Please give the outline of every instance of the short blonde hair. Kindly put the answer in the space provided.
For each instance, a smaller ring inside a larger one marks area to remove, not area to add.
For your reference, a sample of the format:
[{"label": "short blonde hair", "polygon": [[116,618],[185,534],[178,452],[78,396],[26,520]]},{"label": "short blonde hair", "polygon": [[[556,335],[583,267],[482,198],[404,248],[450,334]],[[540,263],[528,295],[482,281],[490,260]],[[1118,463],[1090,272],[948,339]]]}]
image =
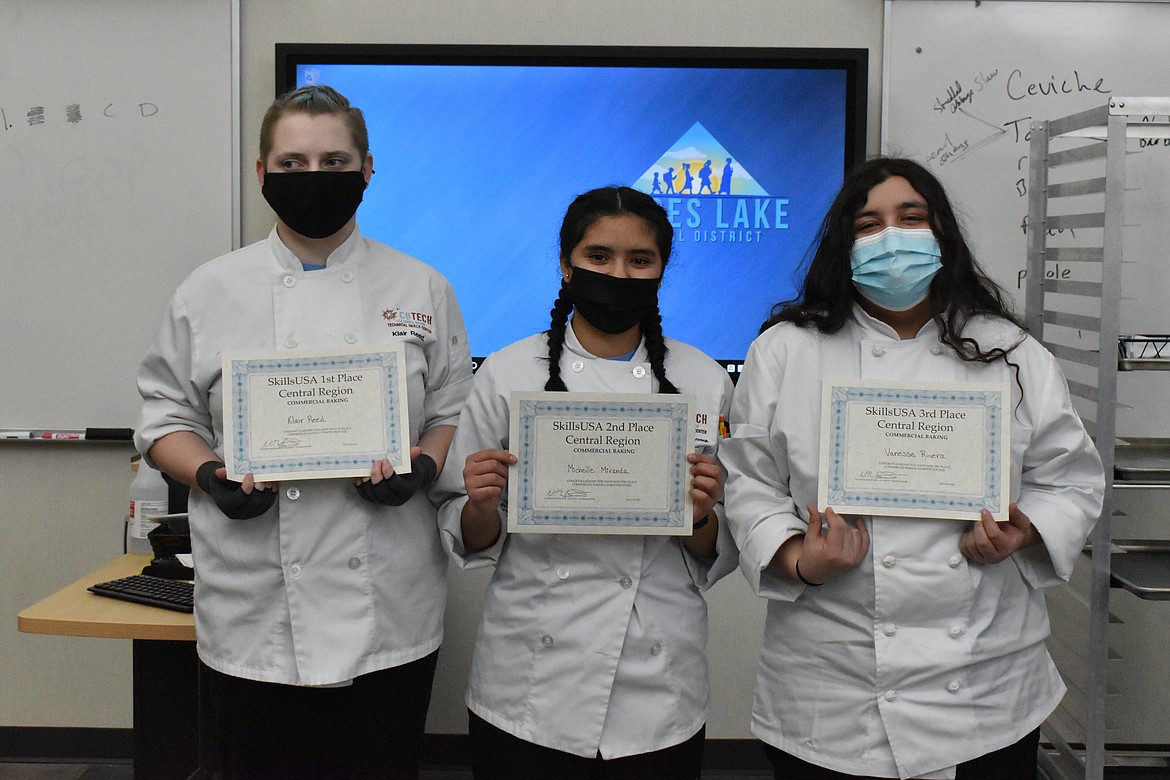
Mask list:
[{"label": "short blonde hair", "polygon": [[338,114],[344,117],[349,127],[353,141],[362,159],[367,156],[369,148],[368,133],[364,117],[360,109],[351,106],[347,98],[329,86],[321,85],[311,85],[297,88],[286,93],[273,102],[266,112],[261,125],[259,148],[260,159],[266,164],[268,156],[272,149],[275,126],[282,117],[290,113],[304,113],[312,115]]}]

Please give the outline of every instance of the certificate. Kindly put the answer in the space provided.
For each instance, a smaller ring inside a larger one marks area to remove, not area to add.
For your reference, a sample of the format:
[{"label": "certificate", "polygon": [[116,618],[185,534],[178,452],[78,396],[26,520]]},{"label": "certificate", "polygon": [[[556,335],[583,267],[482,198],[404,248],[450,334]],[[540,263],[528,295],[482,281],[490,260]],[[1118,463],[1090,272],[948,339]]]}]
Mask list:
[{"label": "certificate", "polygon": [[223,361],[223,399],[224,455],[229,478],[240,481],[248,471],[265,481],[368,476],[374,461],[387,458],[398,473],[410,472],[409,430],[404,349],[400,342],[366,349],[315,354],[225,354]]},{"label": "certificate", "polygon": [[987,508],[996,520],[1007,521],[1007,489],[1010,452],[1010,393],[1006,385],[969,383],[944,384],[870,381],[855,383],[825,380],[823,387],[818,507],[830,506],[841,513],[977,520],[982,509]]},{"label": "certificate", "polygon": [[510,468],[508,491],[508,532],[513,533],[561,533],[690,535],[692,523],[691,476],[687,455],[693,450],[695,397],[689,395],[528,392],[511,394],[510,445],[519,462]]}]

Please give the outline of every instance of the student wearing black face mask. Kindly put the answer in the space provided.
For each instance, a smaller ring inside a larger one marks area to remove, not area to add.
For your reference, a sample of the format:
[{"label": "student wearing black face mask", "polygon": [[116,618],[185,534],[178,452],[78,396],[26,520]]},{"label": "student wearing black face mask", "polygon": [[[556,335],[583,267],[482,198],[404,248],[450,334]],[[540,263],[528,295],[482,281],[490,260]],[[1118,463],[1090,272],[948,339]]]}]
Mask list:
[{"label": "student wearing black face mask", "polygon": [[[611,186],[582,194],[569,207],[560,233],[562,284],[549,329],[491,355],[478,372],[452,446],[452,463],[464,464],[463,473],[449,468],[436,487],[444,545],[460,567],[495,566],[475,647],[467,695],[476,780],[606,778],[689,780],[699,777],[708,700],[705,589],[737,566],[737,554],[723,523],[722,474],[714,459],[718,436],[714,423],[730,407],[731,383],[725,370],[693,347],[663,337],[657,295],[671,251],[673,230],[665,212],[648,194]],[[509,397],[516,390],[695,394],[699,413],[712,421],[710,433],[698,433],[690,459],[694,530],[692,537],[588,535],[507,534],[504,525],[509,452]]]},{"label": "student wearing black face mask", "polygon": [[[219,776],[230,778],[415,778],[446,601],[446,563],[426,490],[443,467],[459,411],[470,387],[470,359],[462,319],[449,283],[431,267],[361,235],[354,215],[374,172],[362,113],[328,86],[298,88],[274,102],[263,119],[256,171],[263,195],[276,213],[276,226],[266,239],[198,268],[180,287],[138,375],[144,401],[136,445],[154,464],[191,487],[190,514],[197,575],[195,615],[199,658],[206,666]],[[322,479],[263,484],[248,473],[240,483],[228,479],[223,464],[222,353],[327,352],[385,344],[393,339],[404,342],[412,471],[397,475],[386,460],[373,463],[366,479]]]}]

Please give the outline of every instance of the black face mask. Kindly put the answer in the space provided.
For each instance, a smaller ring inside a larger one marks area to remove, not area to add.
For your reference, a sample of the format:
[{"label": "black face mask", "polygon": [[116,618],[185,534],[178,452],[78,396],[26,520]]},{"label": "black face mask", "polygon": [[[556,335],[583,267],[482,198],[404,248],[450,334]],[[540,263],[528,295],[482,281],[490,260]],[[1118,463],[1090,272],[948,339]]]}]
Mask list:
[{"label": "black face mask", "polygon": [[609,334],[624,333],[658,310],[657,293],[660,279],[619,278],[573,266],[570,279],[562,283],[561,294],[573,303],[575,310],[597,329]]},{"label": "black face mask", "polygon": [[261,193],[284,224],[300,235],[315,239],[327,238],[338,232],[355,213],[362,200],[366,182],[362,171],[329,172],[324,170],[292,173],[266,173]]}]

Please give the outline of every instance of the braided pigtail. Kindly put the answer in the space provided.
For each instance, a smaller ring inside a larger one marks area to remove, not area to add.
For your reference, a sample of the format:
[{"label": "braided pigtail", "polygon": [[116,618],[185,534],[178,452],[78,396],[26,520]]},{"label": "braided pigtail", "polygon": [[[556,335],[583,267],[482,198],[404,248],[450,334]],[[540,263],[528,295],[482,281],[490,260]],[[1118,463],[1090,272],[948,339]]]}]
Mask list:
[{"label": "braided pigtail", "polygon": [[659,393],[672,394],[679,394],[678,390],[671,381],[667,378],[664,365],[667,352],[661,325],[661,314],[656,310],[642,321],[641,326],[653,374],[659,380]]},{"label": "braided pigtail", "polygon": [[560,374],[560,358],[563,350],[568,318],[573,308],[571,303],[564,294],[562,290],[550,312],[551,318],[551,324],[548,333],[548,344],[549,378],[544,387],[545,391],[554,391],[567,392],[567,388]]}]

